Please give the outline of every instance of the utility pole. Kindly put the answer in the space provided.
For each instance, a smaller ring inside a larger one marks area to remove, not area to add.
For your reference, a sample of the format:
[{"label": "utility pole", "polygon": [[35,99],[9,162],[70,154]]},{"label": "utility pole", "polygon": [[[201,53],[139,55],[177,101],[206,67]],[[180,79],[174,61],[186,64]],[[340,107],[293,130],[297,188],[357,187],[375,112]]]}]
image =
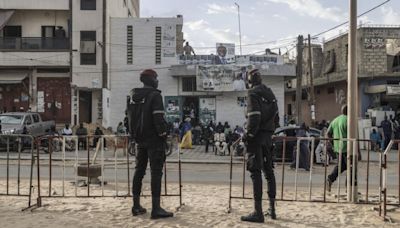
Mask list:
[{"label": "utility pole", "polygon": [[240,51],[240,55],[242,55],[242,50],[241,35],[241,28],[240,13],[240,8],[239,4],[235,2],[234,4],[237,6],[238,13],[238,17],[239,31],[239,39]]},{"label": "utility pole", "polygon": [[310,102],[311,120],[311,125],[315,127],[315,118],[316,120],[315,111],[315,97],[314,92],[313,75],[312,56],[311,37],[309,33],[308,36],[308,62],[309,68],[310,86]]},{"label": "utility pole", "polygon": [[[357,64],[356,60],[357,58],[356,48],[357,44],[357,0],[349,0],[350,6],[350,14],[348,44],[349,51],[348,62],[348,69],[347,102],[348,108],[347,133],[347,137],[352,140],[357,139],[358,119],[357,121],[358,113],[358,87]],[[353,164],[355,172],[357,168],[358,143],[354,143],[348,142],[347,147],[347,198],[348,202],[357,202],[357,196],[358,192],[356,186],[353,185],[357,175],[356,173],[351,172],[351,162],[353,159]]]},{"label": "utility pole", "polygon": [[302,91],[302,77],[303,69],[302,71],[303,57],[303,42],[304,40],[302,35],[298,36],[297,50],[297,54],[296,81],[296,107],[297,123],[299,126],[302,122],[301,113]]}]

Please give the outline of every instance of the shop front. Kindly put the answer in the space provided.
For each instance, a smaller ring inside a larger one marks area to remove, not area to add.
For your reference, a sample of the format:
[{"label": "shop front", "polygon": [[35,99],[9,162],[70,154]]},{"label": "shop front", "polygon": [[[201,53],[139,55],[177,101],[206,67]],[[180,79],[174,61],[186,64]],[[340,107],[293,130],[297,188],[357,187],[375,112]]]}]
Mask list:
[{"label": "shop front", "polygon": [[181,121],[188,117],[190,118],[193,125],[200,124],[206,124],[211,121],[215,122],[216,118],[216,97],[198,96],[166,96],[165,100],[166,118],[168,122],[172,123],[178,119]]},{"label": "shop front", "polygon": [[28,73],[20,72],[0,72],[0,113],[8,112],[25,111],[29,109],[30,100],[29,89],[29,80]]}]

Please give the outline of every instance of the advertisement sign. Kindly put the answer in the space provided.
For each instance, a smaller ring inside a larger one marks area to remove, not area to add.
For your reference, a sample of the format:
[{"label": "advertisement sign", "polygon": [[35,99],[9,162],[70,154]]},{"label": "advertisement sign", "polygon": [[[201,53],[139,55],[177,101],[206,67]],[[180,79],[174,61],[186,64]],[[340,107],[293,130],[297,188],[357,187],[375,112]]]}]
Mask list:
[{"label": "advertisement sign", "polygon": [[167,24],[163,27],[162,44],[162,49],[163,57],[175,57],[176,53],[176,26],[172,26],[172,25]]},{"label": "advertisement sign", "polygon": [[199,115],[200,123],[204,124],[208,124],[211,120],[212,121],[215,123],[216,115],[216,99],[214,98],[200,98],[199,101]]},{"label": "advertisement sign", "polygon": [[203,66],[198,64],[196,74],[197,87],[197,91],[215,91],[219,92],[230,91],[242,91],[246,90],[246,72],[254,68],[250,65],[246,66],[241,66],[231,64],[227,65],[207,65]]},{"label": "advertisement sign", "polygon": [[225,64],[234,63],[235,61],[235,44],[233,43],[217,43],[216,46],[216,54],[214,62],[214,64]]},{"label": "advertisement sign", "polygon": [[165,99],[165,111],[166,121],[171,123],[175,121],[175,119],[181,119],[182,114],[181,111],[181,98],[177,96],[166,96]]}]

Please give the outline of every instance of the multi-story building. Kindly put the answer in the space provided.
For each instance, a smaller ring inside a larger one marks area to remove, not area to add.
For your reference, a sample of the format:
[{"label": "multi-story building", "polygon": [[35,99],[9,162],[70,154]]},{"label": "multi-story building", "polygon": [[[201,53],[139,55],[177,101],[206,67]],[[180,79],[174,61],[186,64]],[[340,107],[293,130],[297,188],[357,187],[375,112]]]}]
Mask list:
[{"label": "multi-story building", "polygon": [[[358,27],[357,63],[359,95],[358,93],[359,116],[365,116],[367,109],[381,107],[385,109],[391,108],[395,111],[399,110],[400,106],[400,26],[379,26],[367,25]],[[315,99],[316,121],[330,120],[340,114],[340,107],[347,102],[347,86],[348,62],[348,34],[342,34],[323,43],[323,51],[318,47],[313,46],[313,77]],[[307,123],[311,123],[310,105],[309,98],[310,84],[307,78],[309,70],[307,63],[308,55],[307,46],[304,50],[303,75],[302,118]],[[289,116],[294,115],[296,82],[287,82],[285,97],[285,105],[293,108],[291,113],[288,108],[286,114]]]},{"label": "multi-story building", "polygon": [[[248,67],[260,69],[264,83],[272,89],[278,100],[282,123],[284,110],[284,80],[295,76],[295,66],[291,64],[284,64],[283,57],[275,54],[253,56],[237,56],[233,55],[234,63],[223,65],[217,65],[214,60],[217,55],[182,56],[183,35],[182,31],[183,19],[181,15],[175,18],[143,18],[137,19],[111,18],[111,43],[118,44],[111,51],[110,63],[111,73],[111,82],[110,93],[105,97],[107,101],[105,105],[103,116],[107,127],[116,127],[118,123],[123,120],[126,106],[126,97],[132,88],[141,86],[139,79],[140,71],[147,68],[153,68],[158,72],[159,87],[163,94],[167,121],[174,121],[177,117],[181,120],[189,115],[196,123],[200,122],[204,123],[211,120],[224,122],[228,121],[233,129],[237,125],[242,126],[245,121],[246,93],[245,88],[237,91],[232,87],[235,83],[232,76],[236,69],[241,70]],[[215,89],[204,85],[205,80],[200,76],[205,73],[216,74],[216,81],[209,81],[217,88],[217,82],[226,85],[221,89]],[[236,73],[233,77],[240,76]]]},{"label": "multi-story building", "polygon": [[97,122],[102,123],[102,113],[103,93],[107,93],[110,86],[109,78],[108,55],[112,47],[109,26],[111,17],[139,17],[139,0],[0,0],[0,108],[1,112],[20,110],[20,109],[36,111],[42,114],[44,119],[54,119],[57,123],[70,122],[76,124],[80,122]]}]

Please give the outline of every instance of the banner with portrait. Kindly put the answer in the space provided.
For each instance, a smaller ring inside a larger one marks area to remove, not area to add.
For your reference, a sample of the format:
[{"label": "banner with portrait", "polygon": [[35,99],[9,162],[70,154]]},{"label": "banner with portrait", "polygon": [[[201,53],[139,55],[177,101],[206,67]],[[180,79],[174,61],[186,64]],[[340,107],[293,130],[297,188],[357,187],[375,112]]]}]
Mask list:
[{"label": "banner with portrait", "polygon": [[215,57],[214,64],[227,64],[234,63],[235,61],[235,44],[233,43],[216,43],[216,53]]},{"label": "banner with portrait", "polygon": [[215,91],[219,92],[232,91],[242,91],[246,90],[247,72],[255,67],[249,65],[245,66],[241,66],[232,64],[227,65],[198,65],[197,68],[196,73],[197,91]]},{"label": "banner with portrait", "polygon": [[174,122],[177,119],[181,119],[182,114],[181,107],[181,97],[175,96],[165,96],[165,111],[166,121],[170,123]]},{"label": "banner with portrait", "polygon": [[208,124],[211,120],[212,121],[215,123],[216,117],[216,99],[214,98],[200,98],[199,101],[199,115],[200,123],[204,124]]}]

